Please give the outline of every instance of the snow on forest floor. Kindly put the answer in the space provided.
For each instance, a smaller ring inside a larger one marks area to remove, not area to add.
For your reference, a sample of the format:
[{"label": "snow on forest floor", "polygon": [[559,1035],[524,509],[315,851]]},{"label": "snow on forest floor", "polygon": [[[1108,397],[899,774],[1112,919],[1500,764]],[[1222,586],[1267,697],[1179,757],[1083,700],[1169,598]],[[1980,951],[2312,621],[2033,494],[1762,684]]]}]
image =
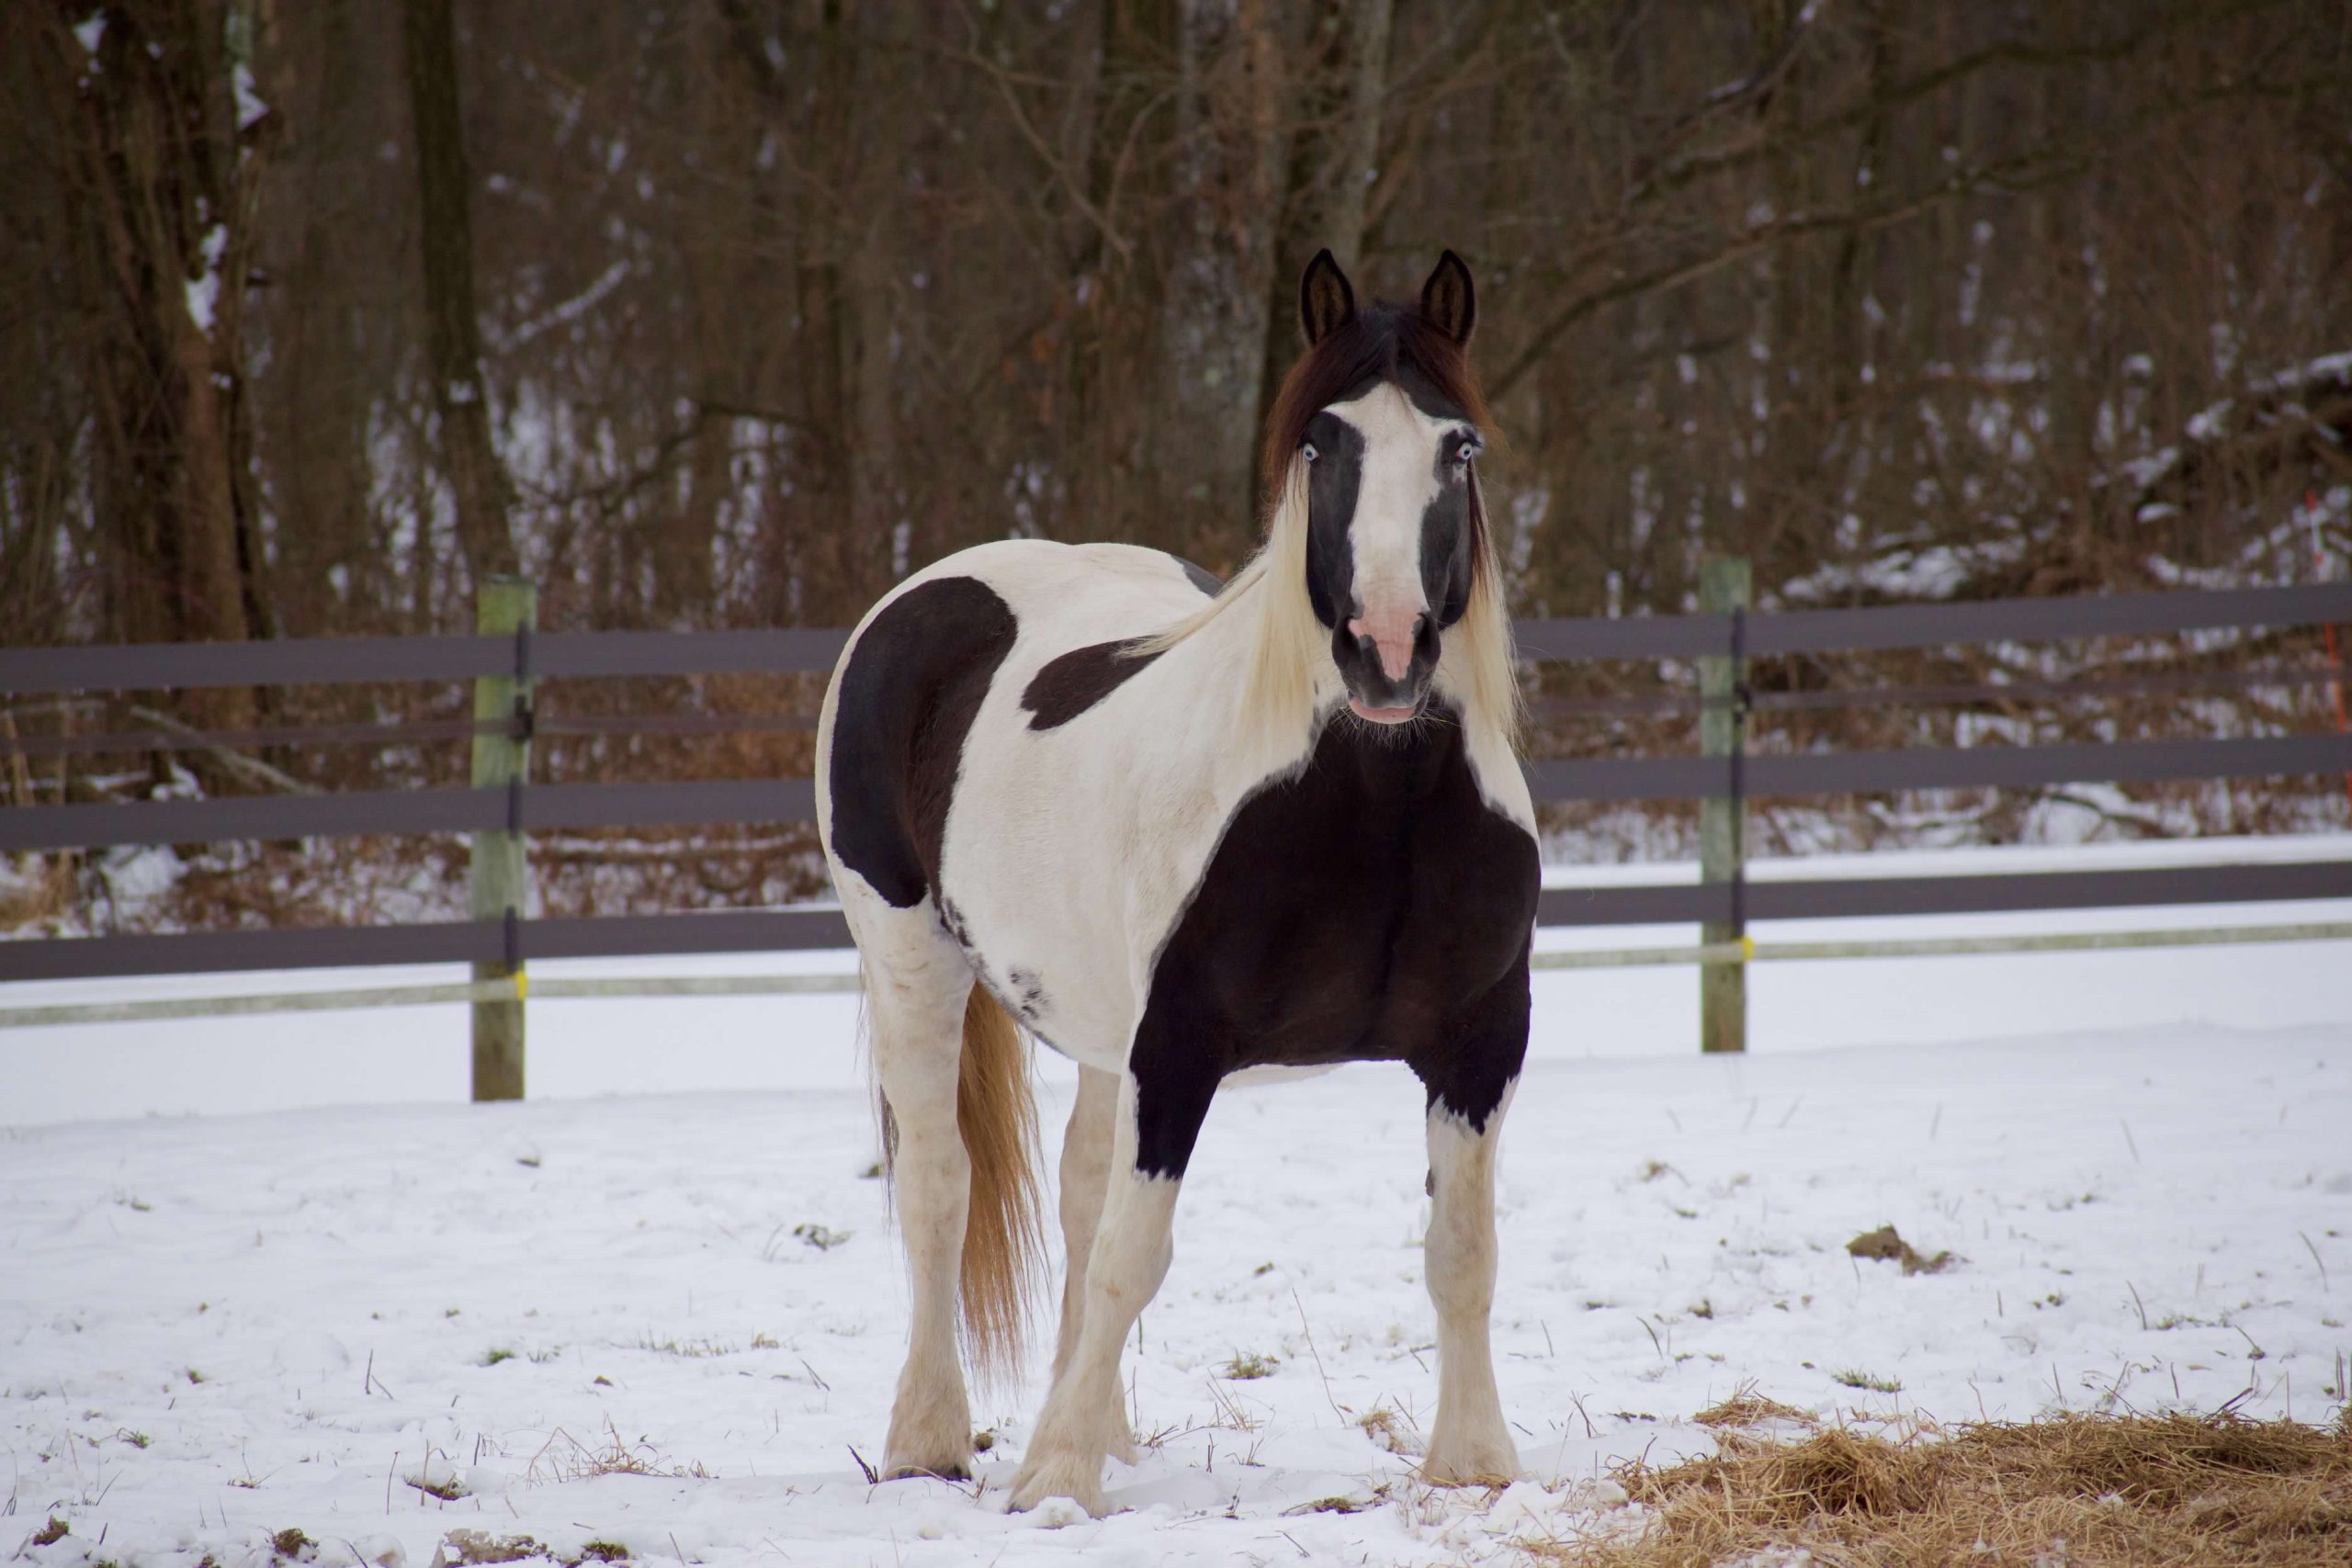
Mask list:
[{"label": "snow on forest floor", "polygon": [[[278,1531],[302,1531],[306,1561],[428,1562],[458,1529],[531,1537],[554,1555],[833,1564],[1513,1562],[1522,1543],[1637,1526],[1605,1481],[1616,1462],[1706,1451],[1699,1414],[1743,1389],[1865,1428],[2120,1407],[2329,1418],[2352,1350],[2352,966],[2340,942],[2202,950],[1761,965],[1751,977],[1752,1055],[1698,1058],[1690,970],[1542,973],[1531,1065],[1504,1142],[1497,1363],[1527,1474],[1507,1492],[1433,1493],[1412,1481],[1410,1448],[1436,1393],[1418,1239],[1426,1219],[1419,1089],[1400,1068],[1365,1067],[1221,1096],[1185,1184],[1173,1268],[1129,1358],[1143,1462],[1110,1471],[1111,1518],[1000,1512],[1042,1395],[1043,1341],[1025,1383],[974,1401],[995,1438],[978,1486],[864,1481],[858,1460],[878,1461],[908,1309],[854,1041],[849,997],[532,1003],[531,1103],[466,1106],[462,1008],[23,1031],[0,1037],[1,1559],[130,1568],[267,1568]],[[1806,861],[1821,875],[2343,856],[2343,838]],[[2335,903],[1780,926],[1785,938],[2346,919]],[[370,973],[183,977],[12,987],[12,1003],[382,982]],[[594,973],[832,970],[842,954],[598,964]],[[1946,1269],[1919,1275],[1848,1256],[1849,1239],[1885,1223]],[[1544,933],[1546,946],[1688,942],[1688,929]],[[1040,1073],[1048,1129],[1068,1107],[1069,1072],[1048,1057]],[[1676,876],[1647,867],[1562,874],[1578,882]]]},{"label": "snow on forest floor", "polygon": [[[0,1435],[11,1470],[0,1551],[15,1551],[54,1515],[72,1533],[22,1553],[32,1563],[266,1563],[273,1534],[300,1529],[323,1562],[428,1562],[452,1529],[528,1535],[566,1559],[598,1542],[651,1559],[846,1564],[1509,1562],[1518,1542],[1628,1522],[1600,1478],[1616,1461],[1704,1450],[1711,1438],[1690,1417],[1745,1387],[1836,1419],[2027,1417],[2063,1405],[2329,1416],[2352,1335],[2352,1031],[2308,1025],[2247,1032],[2205,1027],[1747,1058],[1536,1061],[1512,1111],[1502,1183],[1498,1362],[1528,1477],[1504,1493],[1431,1493],[1412,1482],[1408,1450],[1436,1387],[1418,1242],[1425,1217],[1418,1089],[1400,1069],[1366,1066],[1221,1098],[1182,1195],[1175,1264],[1128,1359],[1146,1454],[1110,1474],[1111,1518],[1001,1513],[1002,1491],[1038,1408],[1039,1378],[975,1406],[996,1438],[975,1489],[926,1481],[868,1486],[855,1458],[877,1459],[907,1309],[865,1097],[852,1089],[463,1107],[396,1107],[28,1127],[0,1134]],[[1849,1238],[1886,1222],[1948,1269],[1917,1276],[1847,1255]]]}]

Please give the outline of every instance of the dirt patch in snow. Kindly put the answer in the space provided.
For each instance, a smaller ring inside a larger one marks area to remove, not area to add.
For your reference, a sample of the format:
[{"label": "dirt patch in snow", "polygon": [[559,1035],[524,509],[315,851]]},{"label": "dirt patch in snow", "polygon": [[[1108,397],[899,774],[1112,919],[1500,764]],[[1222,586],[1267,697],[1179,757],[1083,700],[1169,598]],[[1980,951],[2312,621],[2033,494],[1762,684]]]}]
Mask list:
[{"label": "dirt patch in snow", "polygon": [[1922,1255],[1902,1237],[1891,1224],[1856,1236],[1846,1245],[1849,1254],[1860,1258],[1899,1261],[1905,1275],[1941,1272],[1954,1262],[1953,1255],[1948,1250],[1939,1251],[1931,1257]]}]

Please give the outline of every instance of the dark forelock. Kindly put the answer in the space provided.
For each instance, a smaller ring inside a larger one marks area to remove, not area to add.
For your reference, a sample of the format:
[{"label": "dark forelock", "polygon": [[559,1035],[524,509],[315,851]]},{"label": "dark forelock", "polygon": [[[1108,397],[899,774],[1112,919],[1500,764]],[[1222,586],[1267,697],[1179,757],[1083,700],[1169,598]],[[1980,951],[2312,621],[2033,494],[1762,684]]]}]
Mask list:
[{"label": "dark forelock", "polygon": [[1419,403],[1437,399],[1482,429],[1488,423],[1487,408],[1463,347],[1411,308],[1374,301],[1307,349],[1285,377],[1269,421],[1261,464],[1269,492],[1280,485],[1310,420],[1322,409],[1363,395],[1381,381],[1398,383]]}]

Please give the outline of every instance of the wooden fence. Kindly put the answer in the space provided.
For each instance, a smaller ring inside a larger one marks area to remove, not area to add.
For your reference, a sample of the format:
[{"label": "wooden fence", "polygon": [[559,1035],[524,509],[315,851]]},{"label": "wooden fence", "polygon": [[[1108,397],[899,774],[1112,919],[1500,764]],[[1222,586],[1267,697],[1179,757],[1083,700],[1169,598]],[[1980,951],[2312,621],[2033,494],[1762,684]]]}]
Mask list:
[{"label": "wooden fence", "polygon": [[[838,910],[820,908],[538,919],[526,916],[528,834],[551,829],[807,822],[814,814],[808,779],[585,784],[533,782],[528,750],[537,736],[806,728],[806,716],[655,716],[570,718],[537,711],[539,680],[828,671],[846,634],[826,629],[678,633],[544,633],[537,629],[527,582],[485,583],[478,636],[281,640],[273,643],[0,649],[0,695],[395,682],[472,682],[472,720],[271,728],[204,734],[174,728],[18,740],[19,753],[471,740],[470,787],[22,807],[0,813],[0,852],[364,835],[467,834],[473,848],[471,919],[433,923],[0,942],[0,982],[458,962],[474,965],[473,983],[284,997],[0,1010],[0,1025],[460,999],[474,1002],[477,1097],[519,1097],[523,1089],[522,1005],[531,960],[846,948],[849,933]],[[1666,618],[1524,620],[1515,628],[1523,660],[1688,661],[1700,674],[1695,692],[1550,705],[1594,714],[1698,714],[1703,745],[1700,755],[1530,761],[1527,775],[1538,801],[1702,801],[1702,879],[1695,885],[1547,888],[1538,912],[1545,928],[1700,923],[1699,947],[1544,956],[1555,966],[1674,961],[1702,964],[1702,1048],[1741,1048],[1747,961],[1854,953],[2142,945],[2191,940],[2179,932],[1758,946],[1747,931],[1751,921],[2352,898],[2352,861],[2096,871],[1749,882],[1743,870],[1746,803],[1759,797],[2054,784],[2352,774],[2352,737],[2341,732],[2132,742],[1751,754],[1745,739],[1751,712],[2341,682],[2345,673],[2326,662],[2223,671],[2124,674],[2090,681],[1757,693],[1746,682],[1748,659],[2352,623],[2352,584],[1758,613],[1747,609],[1746,563],[1714,562],[1703,578],[1703,613]],[[852,976],[542,982],[540,996],[785,991],[854,985]],[[2352,936],[2352,921],[2203,933],[2221,941]]]}]

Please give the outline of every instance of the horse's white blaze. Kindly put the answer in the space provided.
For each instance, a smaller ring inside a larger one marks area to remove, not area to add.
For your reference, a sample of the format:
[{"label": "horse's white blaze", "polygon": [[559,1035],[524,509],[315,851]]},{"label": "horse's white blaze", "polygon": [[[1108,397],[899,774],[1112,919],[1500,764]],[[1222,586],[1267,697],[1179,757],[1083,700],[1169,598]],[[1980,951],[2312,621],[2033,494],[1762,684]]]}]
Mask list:
[{"label": "horse's white blaze", "polygon": [[1440,490],[1437,463],[1441,439],[1455,422],[1436,419],[1421,411],[1394,383],[1385,383],[1362,398],[1332,406],[1328,412],[1350,423],[1364,440],[1355,513],[1349,528],[1356,606],[1341,608],[1375,643],[1383,668],[1390,680],[1401,679],[1410,663],[1416,621],[1430,611],[1422,573],[1422,531],[1425,513]]}]

